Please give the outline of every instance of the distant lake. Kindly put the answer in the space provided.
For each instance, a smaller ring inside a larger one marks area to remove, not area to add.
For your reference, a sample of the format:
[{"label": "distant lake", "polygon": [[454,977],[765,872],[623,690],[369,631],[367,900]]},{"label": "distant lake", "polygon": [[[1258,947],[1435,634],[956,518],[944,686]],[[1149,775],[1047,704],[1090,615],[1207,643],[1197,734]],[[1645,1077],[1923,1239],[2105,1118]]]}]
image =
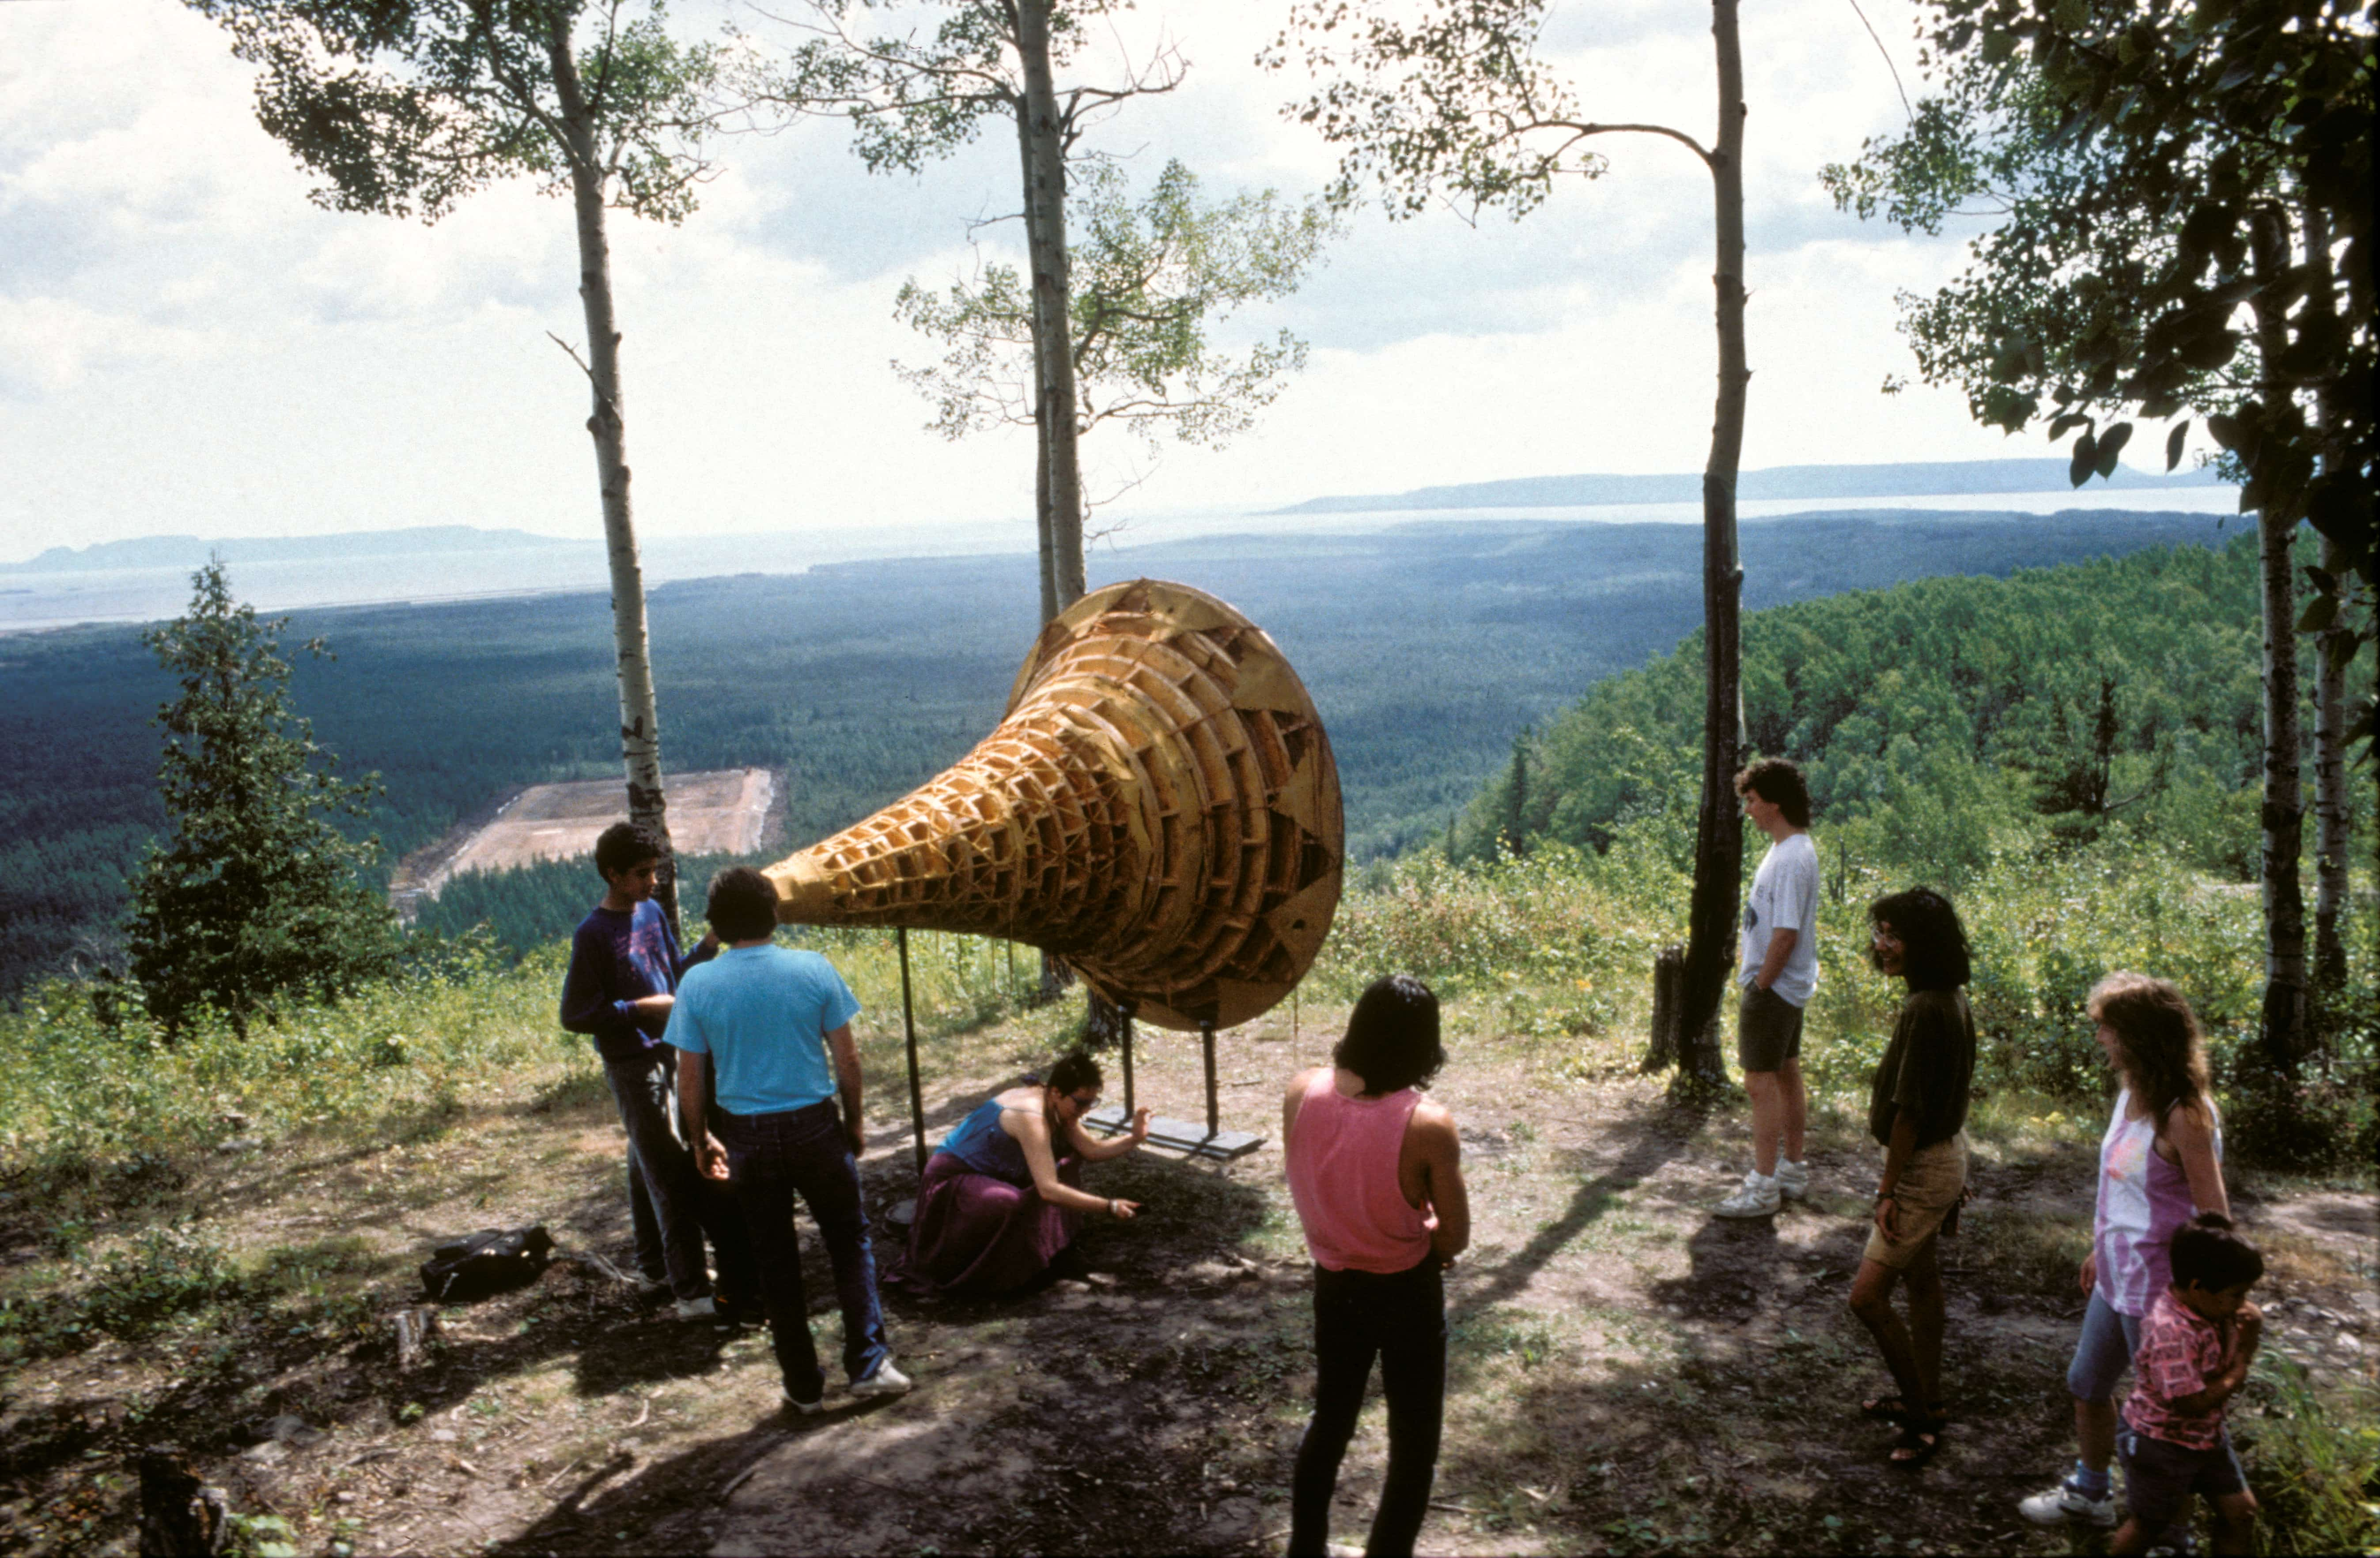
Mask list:
[{"label": "distant lake", "polygon": [[[329,560],[243,562],[230,559],[238,597],[266,610],[608,590],[608,571],[603,545],[589,541],[455,555],[422,554]],[[1030,520],[890,527],[766,534],[652,539],[641,550],[646,585],[740,574],[798,574],[820,565],[892,558],[1030,553],[1035,543]],[[1411,525],[1514,519],[1630,524],[1699,524],[1698,503],[1515,508],[1404,509],[1285,517],[1230,509],[1134,516],[1104,544],[1122,549],[1231,532],[1270,535],[1374,532]],[[188,572],[176,567],[37,573],[0,571],[0,632],[39,630],[82,623],[156,621],[177,615],[189,600]],[[1738,509],[1745,521],[1878,509],[2049,514],[2066,510],[2226,514],[2237,511],[2237,489],[2212,487],[1842,499],[1746,501]]]}]

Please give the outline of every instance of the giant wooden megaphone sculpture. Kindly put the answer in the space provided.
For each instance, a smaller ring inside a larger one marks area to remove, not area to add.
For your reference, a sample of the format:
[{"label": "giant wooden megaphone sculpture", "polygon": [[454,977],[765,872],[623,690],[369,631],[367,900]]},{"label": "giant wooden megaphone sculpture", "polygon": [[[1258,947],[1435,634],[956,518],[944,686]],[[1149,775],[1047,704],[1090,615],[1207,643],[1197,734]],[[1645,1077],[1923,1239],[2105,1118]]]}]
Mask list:
[{"label": "giant wooden megaphone sculpture", "polygon": [[1016,679],[1003,722],[958,763],[890,808],[770,868],[783,922],[930,929],[999,936],[1036,945],[1063,959],[1104,996],[1142,1020],[1183,1029],[1232,1026],[1265,1012],[1294,989],[1327,935],[1341,891],[1344,829],[1334,760],[1312,700],[1273,640],[1224,602],[1184,585],[1140,579],[1090,593],[1045,627]]}]

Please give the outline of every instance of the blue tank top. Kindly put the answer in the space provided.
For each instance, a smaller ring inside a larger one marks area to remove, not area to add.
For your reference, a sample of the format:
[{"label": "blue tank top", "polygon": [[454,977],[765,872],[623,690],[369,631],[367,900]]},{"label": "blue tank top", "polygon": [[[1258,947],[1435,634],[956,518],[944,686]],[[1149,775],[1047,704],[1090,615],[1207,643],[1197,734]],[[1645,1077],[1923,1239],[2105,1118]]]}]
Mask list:
[{"label": "blue tank top", "polygon": [[941,1144],[940,1150],[955,1156],[977,1172],[1021,1187],[1030,1186],[1034,1181],[1019,1142],[1000,1127],[1002,1106],[996,1097],[975,1109]]}]

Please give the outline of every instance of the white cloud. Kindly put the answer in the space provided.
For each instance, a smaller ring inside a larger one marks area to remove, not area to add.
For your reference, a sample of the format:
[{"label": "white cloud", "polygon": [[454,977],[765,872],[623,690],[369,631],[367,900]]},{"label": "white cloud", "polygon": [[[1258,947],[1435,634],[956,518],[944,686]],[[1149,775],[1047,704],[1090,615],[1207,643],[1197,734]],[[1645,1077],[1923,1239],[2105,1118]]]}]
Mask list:
[{"label": "white cloud", "polygon": [[[167,529],[229,535],[468,521],[592,535],[599,526],[582,378],[546,335],[583,338],[569,206],[516,186],[480,193],[435,226],[322,211],[305,199],[310,179],[253,122],[249,79],[218,30],[172,0],[0,6],[0,383],[1,556]],[[1122,510],[1289,503],[1312,494],[1559,471],[1698,469],[1707,440],[1712,385],[1708,179],[1683,148],[1635,136],[1609,140],[1610,176],[1564,189],[1526,221],[1388,223],[1364,213],[1305,293],[1243,322],[1246,333],[1289,325],[1314,344],[1313,366],[1255,433],[1225,452],[1174,450]],[[1014,144],[998,131],[917,179],[864,174],[836,124],[808,124],[775,137],[725,137],[703,209],[680,229],[617,219],[613,233],[639,522],[652,537],[809,525],[857,527],[1021,514],[1030,496],[1029,444],[1019,435],[942,443],[888,364],[929,354],[889,312],[903,275],[938,281],[966,266],[965,225],[1015,205]],[[1892,291],[1935,284],[1958,262],[1954,243],[1912,241],[1833,214],[1814,175],[1901,115],[1877,49],[1840,0],[1799,0],[1745,12],[1754,385],[1746,463],[1984,456],[2005,451],[1947,394],[1877,395],[1884,374],[1910,371],[1893,325]],[[1097,131],[1097,145],[1143,169],[1179,154],[1219,189],[1256,184],[1310,193],[1330,176],[1332,151],[1278,112],[1297,84],[1251,64],[1280,23],[1277,3],[1207,0],[1125,13],[1135,54],[1162,29],[1193,62],[1178,93],[1133,104]],[[1704,136],[1715,106],[1705,7],[1572,1],[1548,35],[1599,116],[1658,118]],[[1908,0],[1864,0],[1908,75]],[[688,32],[708,31],[725,6],[675,14]],[[1127,466],[1117,439],[1101,486]]]}]

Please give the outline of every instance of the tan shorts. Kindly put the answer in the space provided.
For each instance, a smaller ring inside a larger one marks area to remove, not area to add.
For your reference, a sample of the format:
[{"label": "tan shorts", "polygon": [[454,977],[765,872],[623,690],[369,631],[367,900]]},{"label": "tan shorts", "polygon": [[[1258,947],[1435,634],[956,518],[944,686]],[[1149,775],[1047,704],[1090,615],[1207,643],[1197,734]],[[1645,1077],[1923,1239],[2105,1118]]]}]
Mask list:
[{"label": "tan shorts", "polygon": [[1933,1238],[1950,1211],[1959,1204],[1965,1189],[1968,1153],[1962,1132],[1946,1140],[1917,1150],[1905,1166],[1895,1187],[1899,1239],[1888,1243],[1872,1224],[1863,1258],[1900,1272],[1907,1269],[1921,1249]]}]

